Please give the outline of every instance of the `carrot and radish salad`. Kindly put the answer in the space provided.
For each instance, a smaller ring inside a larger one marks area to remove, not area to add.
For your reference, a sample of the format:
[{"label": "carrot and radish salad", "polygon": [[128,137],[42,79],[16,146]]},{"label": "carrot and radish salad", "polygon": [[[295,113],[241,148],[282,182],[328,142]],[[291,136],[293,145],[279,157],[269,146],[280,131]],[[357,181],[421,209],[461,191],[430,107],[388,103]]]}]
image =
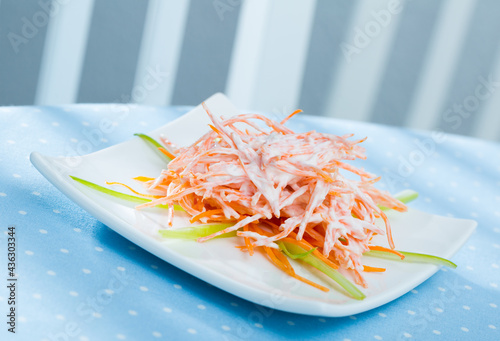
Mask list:
[{"label": "carrot and radish salad", "polygon": [[[364,255],[396,260],[431,263],[456,267],[449,260],[429,255],[396,251],[389,220],[384,212],[389,209],[404,212],[408,209],[405,203],[417,197],[416,192],[408,191],[396,197],[373,186],[381,178],[347,162],[357,159],[366,159],[365,149],[359,145],[366,139],[352,140],[352,135],[339,136],[313,131],[297,134],[284,124],[301,110],[297,110],[279,123],[259,114],[242,114],[226,119],[217,116],[203,103],[204,108],[211,121],[210,130],[190,146],[179,148],[163,137],[161,144],[144,134],[136,134],[157,151],[166,162],[166,166],[156,178],[139,177],[133,178],[143,184],[148,193],[142,194],[122,183],[107,183],[125,186],[135,195],[123,194],[72,176],[78,182],[105,193],[138,203],[137,208],[159,207],[166,209],[167,227],[159,232],[162,237],[194,239],[202,243],[215,238],[234,236],[243,240],[237,248],[251,255],[259,251],[285,273],[322,291],[329,289],[297,274],[291,264],[296,261],[304,262],[320,270],[336,282],[353,298],[362,299],[366,296],[342,273],[352,278],[357,285],[367,287],[364,272],[385,272],[385,268],[367,266],[362,263]],[[190,222],[198,225],[181,229],[171,229],[176,211],[183,211],[191,217]],[[372,244],[375,235],[384,235],[390,248]]]}]

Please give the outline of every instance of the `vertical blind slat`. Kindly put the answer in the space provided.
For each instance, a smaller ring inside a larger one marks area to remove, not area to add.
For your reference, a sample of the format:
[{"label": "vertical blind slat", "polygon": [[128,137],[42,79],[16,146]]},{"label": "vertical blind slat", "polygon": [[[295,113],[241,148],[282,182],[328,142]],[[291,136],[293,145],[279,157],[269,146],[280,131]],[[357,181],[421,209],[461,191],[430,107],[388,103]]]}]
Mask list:
[{"label": "vertical blind slat", "polygon": [[[172,99],[172,105],[196,105],[216,92],[224,91],[226,84],[232,49],[241,5],[237,2],[191,1],[187,16],[186,26]],[[220,4],[225,4],[222,8]]]},{"label": "vertical blind slat", "polygon": [[2,37],[0,41],[0,105],[32,105],[35,99],[42,57],[47,30],[51,17],[45,7],[41,7],[39,3],[34,1],[20,0],[16,1],[1,1],[0,6],[0,21]]},{"label": "vertical blind slat", "polygon": [[391,15],[389,23],[381,29],[379,34],[363,41],[363,35],[370,26],[377,22],[373,15],[373,11],[388,10],[387,1],[381,0],[362,0],[357,7],[346,36],[345,43],[355,48],[360,52],[346,53],[342,59],[337,77],[331,80],[329,88],[326,112],[328,116],[356,120],[368,120],[371,109],[376,99],[377,89],[383,76],[383,72],[391,51],[394,38],[400,23],[401,11]]},{"label": "vertical blind slat", "polygon": [[55,14],[49,24],[42,62],[40,77],[37,88],[37,92],[35,104],[39,105],[60,104],[74,103],[76,100],[88,33],[90,25],[94,0],[80,0],[61,5],[55,5],[54,10]]},{"label": "vertical blind slat", "polygon": [[190,0],[170,1],[150,0],[147,12],[145,25],[132,93],[132,101],[139,103],[153,105],[166,105],[170,104],[176,77],[182,43],[184,36],[185,26]]},{"label": "vertical blind slat", "polygon": [[122,0],[95,0],[85,56],[77,102],[130,102],[141,41],[148,1]]},{"label": "vertical blind slat", "polygon": [[303,1],[297,0],[291,1],[279,0],[272,2],[267,32],[262,52],[257,83],[257,87],[252,107],[259,110],[274,111],[288,111],[296,109],[306,60],[308,43],[314,17],[315,1]]},{"label": "vertical blind slat", "polygon": [[487,79],[494,71],[498,47],[500,42],[500,21],[498,17],[500,10],[500,2],[495,0],[483,0],[478,2],[470,22],[474,23],[466,33],[464,42],[453,77],[452,84],[445,95],[445,99],[441,108],[442,117],[439,119],[437,127],[447,132],[470,135],[480,116],[484,113],[483,108],[487,102],[475,94],[477,87],[483,87],[481,79]]},{"label": "vertical blind slat", "polygon": [[487,98],[484,104],[482,115],[478,119],[477,123],[474,128],[472,135],[488,139],[500,141],[500,48],[497,52],[496,57],[495,68],[491,75],[494,84],[492,85],[491,97]]},{"label": "vertical blind slat", "polygon": [[434,35],[431,39],[431,43],[423,62],[422,75],[417,84],[408,112],[408,116],[406,121],[406,125],[420,129],[430,129],[434,128],[441,117],[441,110],[447,89],[452,86],[451,82],[453,75],[464,40],[467,30],[472,23],[471,18],[474,8],[476,4],[476,0],[465,0],[461,1],[447,0],[443,5]]},{"label": "vertical blind slat", "polygon": [[318,0],[316,7],[312,31],[307,50],[307,57],[304,75],[302,81],[299,107],[305,111],[305,114],[320,115],[327,115],[326,110],[326,106],[329,94],[331,80],[334,79],[339,71],[339,67],[344,56],[340,47],[343,41],[345,41],[350,22],[358,1],[354,0],[340,1]]},{"label": "vertical blind slat", "polygon": [[409,106],[415,90],[415,85],[419,80],[425,55],[429,47],[430,39],[434,33],[434,29],[442,5],[442,1],[428,0],[421,0],[408,2],[402,12],[400,22],[389,57],[385,66],[384,74],[379,87],[375,90],[377,94],[377,99],[371,111],[371,121],[385,124],[398,125],[403,125],[406,120]]},{"label": "vertical blind slat", "polygon": [[240,108],[251,109],[253,97],[258,86],[257,82],[261,57],[263,52],[264,46],[263,42],[267,33],[267,23],[270,19],[271,2],[268,0],[243,1],[232,53],[226,89],[226,93],[233,103]]}]

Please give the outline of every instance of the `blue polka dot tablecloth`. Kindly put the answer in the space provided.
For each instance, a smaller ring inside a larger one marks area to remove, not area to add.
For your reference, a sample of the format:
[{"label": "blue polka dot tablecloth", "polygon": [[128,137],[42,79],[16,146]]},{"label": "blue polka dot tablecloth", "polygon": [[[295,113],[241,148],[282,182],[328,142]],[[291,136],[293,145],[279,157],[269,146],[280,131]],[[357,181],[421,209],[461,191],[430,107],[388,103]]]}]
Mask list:
[{"label": "blue polka dot tablecloth", "polygon": [[[131,340],[473,340],[500,340],[500,144],[465,137],[428,133],[363,123],[307,116],[295,116],[288,126],[298,131],[315,130],[341,135],[353,132],[360,137],[368,136],[365,146],[369,160],[363,162],[366,169],[383,176],[380,187],[395,192],[409,187],[421,193],[419,199],[411,204],[415,208],[439,215],[473,219],[478,222],[477,230],[452,260],[459,265],[455,270],[443,269],[422,284],[393,302],[358,315],[341,318],[327,318],[286,313],[254,304],[216,288],[174,267],[135,245],[95,219],[52,186],[30,163],[29,154],[34,151],[53,156],[84,154],[108,147],[132,138],[134,133],[151,131],[188,111],[189,107],[154,107],[109,104],[105,105],[77,105],[53,107],[0,107],[0,271],[0,340],[58,341]],[[10,299],[8,250],[9,226],[15,226],[16,250],[15,334],[9,332]],[[104,118],[110,122],[106,134],[92,135]]]}]

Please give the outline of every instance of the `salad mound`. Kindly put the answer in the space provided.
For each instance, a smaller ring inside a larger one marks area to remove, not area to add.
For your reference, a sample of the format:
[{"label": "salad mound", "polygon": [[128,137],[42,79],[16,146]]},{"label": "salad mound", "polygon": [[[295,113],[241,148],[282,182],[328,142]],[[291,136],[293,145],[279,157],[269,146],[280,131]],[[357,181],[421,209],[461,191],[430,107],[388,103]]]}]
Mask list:
[{"label": "salad mound", "polygon": [[[290,261],[300,261],[318,269],[333,280],[353,298],[360,300],[366,297],[343,273],[353,278],[358,285],[368,287],[363,274],[367,272],[385,272],[385,268],[362,265],[362,256],[369,256],[392,260],[423,263],[456,267],[454,263],[436,256],[395,250],[389,221],[384,211],[389,209],[404,212],[408,209],[405,204],[419,196],[416,192],[408,190],[394,196],[373,186],[381,178],[347,162],[366,158],[365,149],[359,145],[366,139],[350,140],[353,135],[338,136],[314,131],[295,133],[284,124],[301,110],[295,111],[282,121],[277,122],[259,114],[242,114],[227,119],[216,117],[203,102],[204,108],[211,121],[210,130],[190,146],[179,148],[165,138],[160,143],[145,134],[135,134],[159,153],[167,164],[157,178],[139,176],[133,179],[144,185],[149,194],[141,194],[122,182],[107,182],[108,185],[122,185],[135,195],[122,193],[73,176],[73,180],[107,195],[138,204],[137,209],[154,207],[167,210],[167,226],[159,231],[160,236],[167,238],[193,239],[203,243],[215,238],[232,237],[243,239],[238,248],[252,256],[256,251],[262,252],[270,261],[287,274],[307,284],[324,291],[329,289],[297,274]],[[171,228],[176,210],[189,215],[194,226],[183,228]],[[389,248],[373,243],[375,235],[386,235]]]},{"label": "salad mound", "polygon": [[[366,158],[365,151],[359,144],[365,140],[348,140],[352,135],[340,136],[312,131],[301,133],[296,133],[284,125],[298,110],[281,122],[276,122],[262,115],[252,114],[239,115],[226,119],[218,118],[204,105],[206,111],[212,121],[211,130],[188,147],[177,148],[169,142],[168,154],[175,156],[157,179],[145,181],[148,190],[158,197],[137,207],[142,208],[160,205],[170,205],[168,217],[171,225],[174,212],[173,205],[177,204],[192,216],[191,222],[208,223],[234,223],[229,227],[197,239],[200,243],[226,233],[239,230],[236,235],[245,238],[244,251],[252,252],[254,248],[264,247],[270,258],[276,261],[282,259],[281,254],[266,249],[280,249],[278,242],[286,241],[297,245],[296,241],[305,241],[334,266],[352,271],[357,284],[366,285],[362,275],[365,268],[361,263],[362,254],[370,250],[372,236],[379,234],[387,235],[390,247],[394,248],[389,221],[379,205],[403,212],[407,209],[405,205],[386,192],[373,187],[380,178],[362,169],[349,165],[346,161]],[[380,228],[376,223],[377,218],[383,218],[385,229]]]}]

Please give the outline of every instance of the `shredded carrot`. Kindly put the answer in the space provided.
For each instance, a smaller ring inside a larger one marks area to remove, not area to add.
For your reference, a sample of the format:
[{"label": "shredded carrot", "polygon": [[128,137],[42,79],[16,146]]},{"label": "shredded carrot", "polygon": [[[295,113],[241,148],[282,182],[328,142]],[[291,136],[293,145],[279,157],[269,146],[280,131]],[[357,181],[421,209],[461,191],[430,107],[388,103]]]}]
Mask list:
[{"label": "shredded carrot", "polygon": [[287,258],[280,250],[272,248],[272,252],[275,254],[277,259],[287,268],[290,273],[294,273],[294,271],[290,263]]},{"label": "shredded carrot", "polygon": [[[283,239],[283,241],[291,243],[301,247],[308,251],[314,248],[313,246],[308,243],[304,240],[297,240],[293,238],[291,238],[287,237]],[[316,249],[311,253],[334,269],[338,269],[340,267],[339,266],[335,264],[329,259],[322,254]]]},{"label": "shredded carrot", "polygon": [[[215,222],[237,221],[234,225],[197,240],[203,242],[222,234],[238,230],[238,236],[244,238],[245,245],[237,247],[252,254],[259,247],[263,247],[270,260],[278,267],[293,277],[298,278],[286,257],[275,248],[277,242],[284,241],[301,247],[332,268],[345,270],[354,277],[357,283],[366,286],[361,272],[383,272],[381,268],[361,265],[362,250],[375,249],[369,245],[374,235],[386,235],[390,248],[377,249],[394,253],[403,258],[402,254],[396,251],[388,219],[379,206],[404,211],[406,206],[386,192],[373,187],[381,178],[347,162],[366,159],[365,150],[360,144],[366,139],[351,140],[352,134],[338,136],[312,131],[297,134],[283,124],[302,111],[297,109],[279,123],[259,114],[241,114],[225,119],[212,113],[205,103],[201,103],[211,121],[210,130],[190,146],[174,148],[176,156],[163,147],[157,148],[172,160],[157,179],[139,177],[138,181],[147,181],[153,194],[164,193],[161,197],[140,205],[138,209],[162,204],[179,204],[191,217],[191,222],[208,220]],[[169,212],[169,223],[173,218],[173,213]],[[383,220],[384,226],[380,226],[379,219]]]},{"label": "shredded carrot", "polygon": [[223,135],[222,134],[217,128],[210,124],[209,123],[209,127],[215,132],[219,135]]},{"label": "shredded carrot", "polygon": [[[244,241],[247,249],[250,255],[251,256],[252,256],[254,252],[253,249],[253,245],[251,243],[249,238],[248,237],[244,237]],[[243,230],[246,231],[250,230],[249,229],[248,225],[246,226],[244,226]]]},{"label": "shredded carrot", "polygon": [[390,224],[386,215],[384,214],[386,213],[381,212],[380,215],[384,221],[386,226],[386,231],[387,237],[389,244],[390,248],[393,249],[395,248],[394,242],[392,236],[392,232],[390,226]]},{"label": "shredded carrot", "polygon": [[398,256],[402,259],[406,258],[405,257],[404,255],[399,252],[395,250],[380,246],[370,245],[369,244],[369,249],[375,251],[382,251],[392,253]]},{"label": "shredded carrot", "polygon": [[148,177],[142,176],[137,176],[139,177],[134,177],[133,180],[136,180],[141,182],[145,182],[153,180],[155,180],[155,178]]},{"label": "shredded carrot", "polygon": [[222,214],[224,210],[220,209],[215,209],[213,210],[209,210],[201,213],[197,215],[192,217],[190,220],[191,223],[193,223],[205,217],[209,217]]},{"label": "shredded carrot", "polygon": [[168,157],[172,160],[175,159],[176,156],[172,154],[164,148],[162,147],[158,147],[158,150]]},{"label": "shredded carrot", "polygon": [[264,247],[265,251],[275,265],[289,275],[305,283],[325,292],[329,292],[329,289],[316,283],[309,280],[301,276],[296,274],[291,265],[286,257],[282,255],[280,251],[269,247]]},{"label": "shredded carrot", "polygon": [[358,269],[352,269],[355,280],[355,282],[365,288],[367,287],[367,283],[366,281],[361,274]]},{"label": "shredded carrot", "polygon": [[156,199],[161,198],[161,196],[146,194],[140,193],[133,189],[129,186],[125,184],[118,182],[107,182],[106,180],[106,184],[109,185],[120,185],[126,188],[135,194],[145,198],[149,198]]},{"label": "shredded carrot", "polygon": [[303,282],[312,286],[325,292],[329,292],[329,289],[316,283],[309,280],[301,276],[296,274],[288,259],[285,255],[283,255],[281,251],[276,249],[272,249],[276,256],[282,263],[286,267],[291,270],[290,271],[290,275],[295,278]]},{"label": "shredded carrot", "polygon": [[329,289],[316,283],[309,280],[295,273],[291,275],[291,276],[299,280],[316,288],[325,292],[329,292]]},{"label": "shredded carrot", "polygon": [[280,122],[280,124],[284,124],[291,118],[295,115],[303,111],[304,110],[298,109],[293,112]]},{"label": "shredded carrot", "polygon": [[272,248],[265,246],[264,245],[264,249],[267,254],[270,258],[273,263],[279,268],[286,272],[286,273],[290,273],[290,272],[285,265],[281,263],[272,250]]},{"label": "shredded carrot", "polygon": [[262,235],[268,236],[268,237],[272,236],[272,233],[266,231],[261,228],[257,225],[256,224],[252,224],[251,227],[256,232]]},{"label": "shredded carrot", "polygon": [[363,271],[366,272],[384,272],[387,270],[384,268],[376,267],[366,266],[368,265],[363,265]]}]

